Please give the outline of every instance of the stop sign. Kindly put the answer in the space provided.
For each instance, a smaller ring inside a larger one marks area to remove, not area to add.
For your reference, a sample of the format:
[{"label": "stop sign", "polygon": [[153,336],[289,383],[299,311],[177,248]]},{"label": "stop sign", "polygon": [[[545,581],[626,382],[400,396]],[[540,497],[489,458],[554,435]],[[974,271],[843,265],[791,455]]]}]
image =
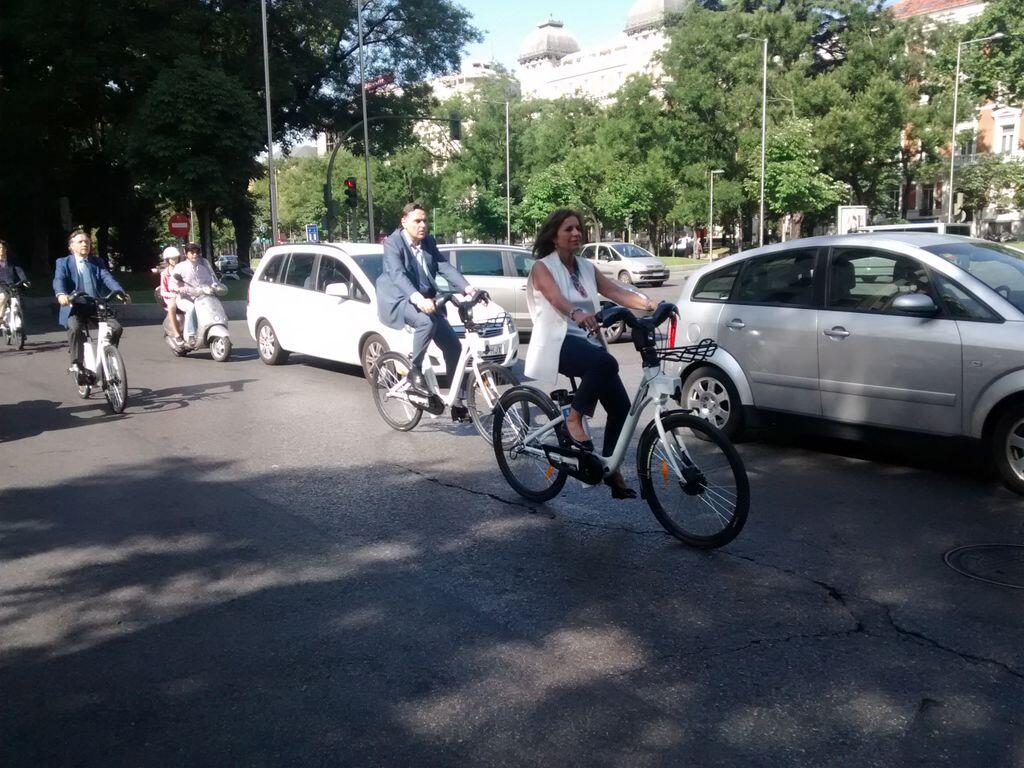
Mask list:
[{"label": "stop sign", "polygon": [[177,237],[186,238],[190,230],[190,218],[187,214],[177,213],[170,216],[168,226],[170,234]]}]

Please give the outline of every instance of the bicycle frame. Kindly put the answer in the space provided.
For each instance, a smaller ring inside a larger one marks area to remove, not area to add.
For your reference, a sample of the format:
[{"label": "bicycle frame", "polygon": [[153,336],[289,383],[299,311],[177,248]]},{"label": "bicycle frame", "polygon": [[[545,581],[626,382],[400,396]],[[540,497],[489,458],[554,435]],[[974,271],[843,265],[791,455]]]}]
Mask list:
[{"label": "bicycle frame", "polygon": [[[644,409],[653,402],[655,406],[654,420],[661,440],[666,449],[666,455],[674,472],[681,477],[682,470],[677,461],[675,451],[671,450],[661,419],[662,411],[681,383],[680,377],[665,373],[661,366],[643,367],[643,376],[633,400],[628,415],[611,456],[607,457],[596,453],[594,457],[602,464],[604,477],[614,474],[621,466]],[[529,453],[542,459],[546,457],[543,451],[532,444],[549,436],[566,420],[564,408],[562,415],[524,437],[521,452]]]},{"label": "bicycle frame", "polygon": [[[451,373],[452,379],[447,394],[440,398],[446,407],[454,405],[459,397],[468,370],[472,372],[475,381],[480,382],[482,377],[480,369],[480,358],[490,344],[500,344],[510,340],[518,331],[513,328],[495,336],[481,337],[477,331],[466,331],[464,338],[460,340],[461,352],[455,370]],[[425,355],[422,370],[431,394],[441,395],[436,373],[430,361],[430,356]],[[385,396],[389,398],[396,397],[404,399],[404,393],[409,387],[407,380],[403,378],[389,389]],[[491,393],[487,387],[481,387],[488,407],[493,409],[497,402],[491,400]],[[426,413],[436,419],[436,414]]]},{"label": "bicycle frame", "polygon": [[104,383],[110,379],[106,356],[102,353],[106,347],[110,345],[110,339],[111,331],[105,319],[99,319],[94,348],[87,323],[85,327],[86,336],[83,345],[83,363],[88,370],[97,376],[100,381]]},{"label": "bicycle frame", "polygon": [[5,286],[0,286],[0,290],[5,290],[7,294],[7,304],[5,310],[5,316],[0,319],[0,325],[4,326],[9,334],[22,328],[23,324],[23,318],[21,310],[20,297],[19,291],[12,286]]}]

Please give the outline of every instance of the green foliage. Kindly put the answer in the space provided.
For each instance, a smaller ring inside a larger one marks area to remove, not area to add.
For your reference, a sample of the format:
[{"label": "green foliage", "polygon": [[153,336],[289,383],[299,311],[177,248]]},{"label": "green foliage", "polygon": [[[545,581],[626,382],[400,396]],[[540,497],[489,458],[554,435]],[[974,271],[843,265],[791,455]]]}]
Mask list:
[{"label": "green foliage", "polygon": [[975,161],[962,168],[957,174],[955,187],[957,194],[963,196],[963,208],[976,218],[981,211],[990,205],[1003,207],[1020,206],[1024,205],[1024,160],[1006,161],[999,155],[980,155]]},{"label": "green foliage", "polygon": [[969,24],[963,32],[963,39],[977,39],[1001,33],[1007,38],[967,47],[964,54],[964,71],[969,73],[974,92],[987,99],[1002,101],[1018,101],[1024,97],[1024,47],[1021,43],[1024,38],[1024,14],[1019,0],[993,0],[987,4],[983,13]]},{"label": "green foliage", "polygon": [[809,120],[793,119],[779,127],[769,138],[767,146],[767,163],[765,179],[765,197],[767,208],[776,213],[816,212],[848,199],[848,189],[844,183],[836,181],[821,170],[812,126]]}]

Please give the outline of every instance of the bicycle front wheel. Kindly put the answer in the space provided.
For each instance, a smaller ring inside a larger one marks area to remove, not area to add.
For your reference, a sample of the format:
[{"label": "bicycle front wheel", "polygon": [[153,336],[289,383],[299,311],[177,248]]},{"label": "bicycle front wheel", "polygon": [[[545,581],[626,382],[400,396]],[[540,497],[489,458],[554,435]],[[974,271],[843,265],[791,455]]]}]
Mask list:
[{"label": "bicycle front wheel", "polygon": [[506,392],[520,383],[519,377],[511,370],[495,363],[487,363],[480,366],[480,377],[472,376],[466,394],[466,405],[474,425],[482,437],[490,443],[493,439],[494,410],[501,396]]},{"label": "bicycle front wheel", "polygon": [[371,388],[375,405],[379,413],[388,425],[399,431],[409,431],[418,424],[422,416],[422,411],[409,402],[404,396],[393,391],[406,377],[412,364],[404,355],[394,352],[387,352],[379,356],[373,366],[370,377]]},{"label": "bicycle front wheel", "polygon": [[106,380],[105,387],[106,396],[111,409],[114,414],[121,414],[125,409],[127,397],[127,378],[123,359],[117,347],[110,345],[104,348],[104,359],[103,374]]},{"label": "bicycle front wheel", "polygon": [[542,443],[557,446],[559,437],[552,431],[542,441],[525,444],[527,436],[558,418],[561,414],[548,397],[535,388],[522,386],[508,390],[500,399],[494,413],[492,438],[494,452],[500,469],[508,484],[521,496],[535,502],[544,502],[558,495],[567,480],[567,473],[552,466],[544,456],[536,454],[542,447]]},{"label": "bicycle front wheel", "polygon": [[722,433],[703,419],[684,412],[674,412],[661,417],[668,446],[660,440],[655,421],[649,424],[640,439],[637,451],[638,473],[642,493],[657,519],[669,533],[689,545],[704,549],[721,547],[734,539],[744,526],[749,511],[749,482],[742,460],[734,447]]}]

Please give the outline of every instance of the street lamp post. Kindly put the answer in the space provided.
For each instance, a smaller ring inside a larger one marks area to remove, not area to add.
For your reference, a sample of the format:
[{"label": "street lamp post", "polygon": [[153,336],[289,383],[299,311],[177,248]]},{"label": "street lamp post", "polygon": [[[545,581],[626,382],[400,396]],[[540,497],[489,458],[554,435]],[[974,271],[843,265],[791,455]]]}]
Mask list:
[{"label": "street lamp post", "polygon": [[948,199],[947,223],[952,223],[954,211],[954,182],[958,101],[962,48],[966,45],[1000,39],[1006,36],[1004,33],[998,32],[990,36],[958,42],[954,88],[954,96],[951,133],[950,164]]},{"label": "street lamp post", "polygon": [[276,245],[278,241],[277,199],[276,182],[274,171],[270,86],[269,71],[269,58],[267,24],[266,0],[261,0],[262,31],[264,62],[265,88],[265,98],[267,129],[267,152],[271,222],[272,230],[272,244]]},{"label": "street lamp post", "polygon": [[714,178],[716,174],[723,174],[724,170],[720,169],[710,170],[709,216],[708,231],[708,260],[711,261],[713,256],[713,233],[714,219],[713,212],[714,190]]},{"label": "street lamp post", "polygon": [[[768,37],[760,39],[763,44],[762,98],[761,133],[761,155],[760,178],[759,209],[759,245],[764,247],[765,225],[765,179],[766,157],[766,118],[767,84],[768,46]],[[738,36],[739,39],[754,40],[759,39],[744,33]]]},{"label": "street lamp post", "polygon": [[357,12],[358,45],[359,57],[359,68],[361,84],[362,116],[364,139],[364,149],[366,184],[366,192],[368,212],[368,242],[375,243],[375,235],[372,184],[370,166],[370,157],[366,97],[366,81],[364,69],[363,33],[362,16],[362,0],[356,0]]},{"label": "street lamp post", "polygon": [[511,246],[511,228],[510,224],[511,218],[510,214],[511,208],[510,183],[510,137],[509,114],[509,102],[507,98],[504,105],[505,109],[505,159],[506,181],[506,243]]}]

